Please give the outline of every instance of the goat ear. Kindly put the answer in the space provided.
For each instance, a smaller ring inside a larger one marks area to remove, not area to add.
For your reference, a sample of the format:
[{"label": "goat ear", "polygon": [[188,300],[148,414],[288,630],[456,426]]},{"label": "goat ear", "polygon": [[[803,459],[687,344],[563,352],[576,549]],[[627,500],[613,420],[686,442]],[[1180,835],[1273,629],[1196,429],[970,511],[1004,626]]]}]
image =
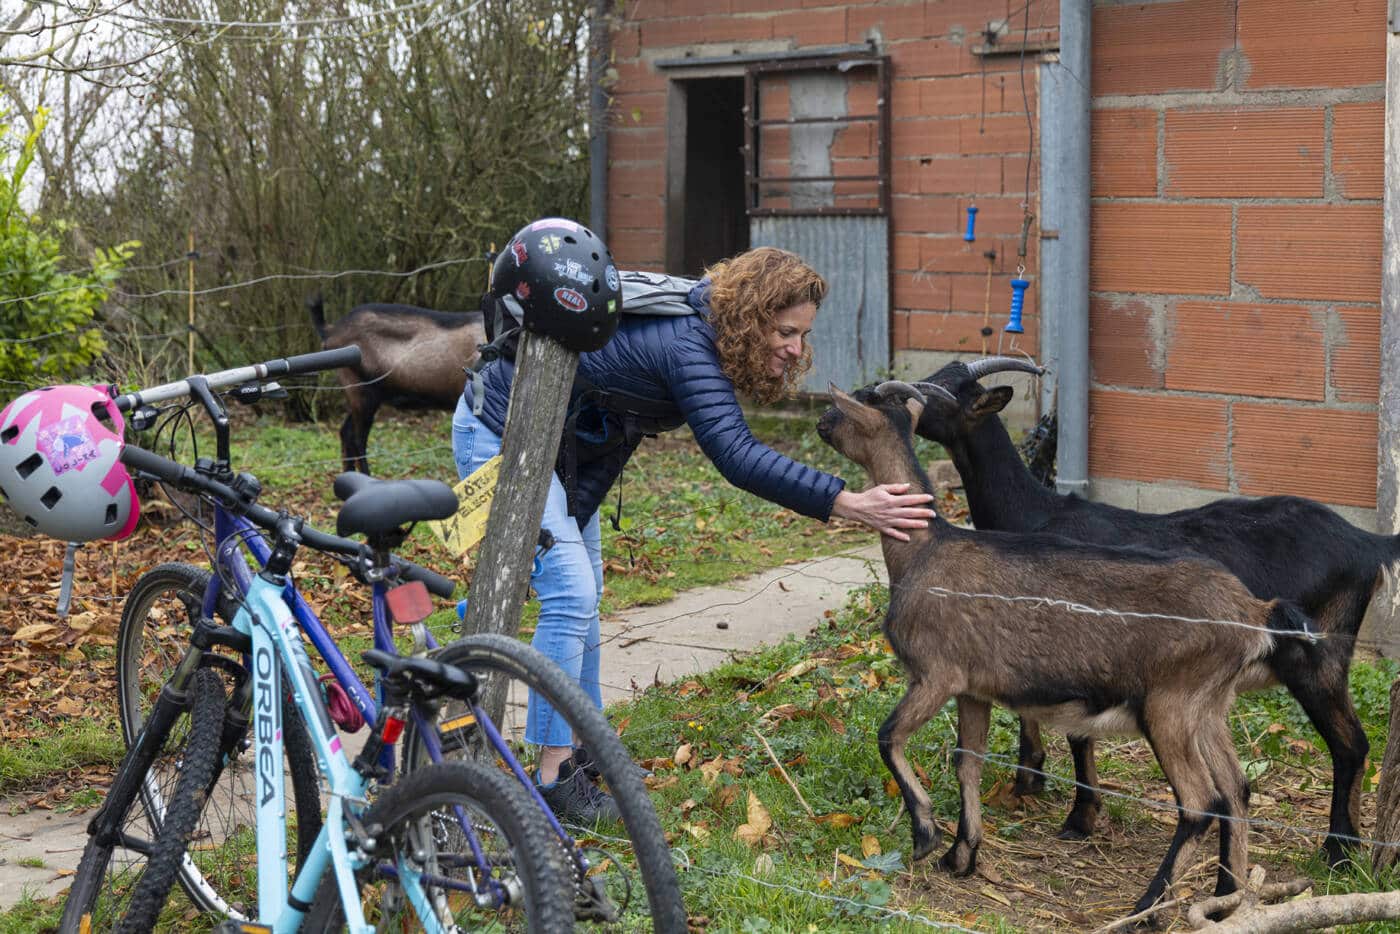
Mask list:
[{"label": "goat ear", "polygon": [[1014,396],[1014,388],[1006,386],[1000,386],[984,392],[971,404],[970,411],[974,418],[981,419],[1000,412],[1007,406]]},{"label": "goat ear", "polygon": [[829,393],[833,403],[838,409],[848,416],[854,415],[864,408],[858,401],[838,388],[834,383],[829,383]]},{"label": "goat ear", "polygon": [[925,408],[925,403],[918,399],[912,397],[906,400],[905,405],[911,416],[914,424],[917,425]]}]

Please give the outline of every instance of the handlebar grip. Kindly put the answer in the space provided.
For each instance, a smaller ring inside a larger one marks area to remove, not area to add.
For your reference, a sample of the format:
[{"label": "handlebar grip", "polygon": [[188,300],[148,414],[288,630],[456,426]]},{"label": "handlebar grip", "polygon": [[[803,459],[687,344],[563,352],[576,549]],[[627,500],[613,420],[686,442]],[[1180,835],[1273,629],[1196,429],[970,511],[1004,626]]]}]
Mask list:
[{"label": "handlebar grip", "polygon": [[154,476],[178,487],[193,485],[195,479],[202,479],[192,470],[184,465],[130,444],[126,444],[122,447],[119,457],[120,461],[128,467]]},{"label": "handlebar grip", "polygon": [[352,344],[339,348],[295,356],[287,358],[285,362],[287,366],[286,375],[292,375],[336,369],[343,367],[355,367],[361,363],[361,351],[358,345]]},{"label": "handlebar grip", "polygon": [[456,582],[426,568],[401,559],[395,559],[399,566],[400,576],[409,580],[421,581],[431,593],[443,598],[452,598],[456,588]]}]

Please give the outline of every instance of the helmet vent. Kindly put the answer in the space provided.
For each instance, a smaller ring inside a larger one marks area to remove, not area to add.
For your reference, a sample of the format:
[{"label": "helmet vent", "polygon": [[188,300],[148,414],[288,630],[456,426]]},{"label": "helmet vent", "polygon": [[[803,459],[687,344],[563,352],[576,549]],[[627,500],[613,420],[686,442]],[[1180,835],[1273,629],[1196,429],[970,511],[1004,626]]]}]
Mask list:
[{"label": "helmet vent", "polygon": [[566,235],[564,238],[565,242],[572,244],[577,244],[577,239],[570,235]]},{"label": "helmet vent", "polygon": [[13,425],[0,432],[0,442],[7,443],[11,442],[19,433],[19,428]]},{"label": "helmet vent", "polygon": [[105,524],[109,526],[116,523],[118,516],[118,509],[116,503],[109,503],[106,508],[105,517]]},{"label": "helmet vent", "polygon": [[53,509],[62,497],[62,494],[57,487],[50,487],[41,498],[40,500],[47,509]]},{"label": "helmet vent", "polygon": [[44,461],[38,453],[34,453],[27,458],[16,465],[15,469],[17,474],[23,479],[27,479]]},{"label": "helmet vent", "polygon": [[109,430],[113,430],[113,422],[107,406],[103,401],[99,400],[92,404],[91,409],[93,415],[103,426]]},{"label": "helmet vent", "polygon": [[600,285],[598,280],[594,279],[592,283],[592,292],[596,294],[600,291]]},{"label": "helmet vent", "polygon": [[39,524],[32,516],[27,515],[23,517],[25,522],[26,522],[33,527],[38,528]]},{"label": "helmet vent", "polygon": [[594,252],[590,255],[595,262],[600,260],[600,255],[596,252]]}]

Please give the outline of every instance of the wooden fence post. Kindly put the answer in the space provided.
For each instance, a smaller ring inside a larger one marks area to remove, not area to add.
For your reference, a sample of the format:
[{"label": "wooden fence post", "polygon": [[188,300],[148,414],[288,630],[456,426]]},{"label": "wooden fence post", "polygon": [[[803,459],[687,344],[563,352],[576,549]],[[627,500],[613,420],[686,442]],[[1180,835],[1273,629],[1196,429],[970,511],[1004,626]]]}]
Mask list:
[{"label": "wooden fence post", "polygon": [[538,333],[524,331],[520,341],[502,441],[500,476],[490,509],[483,543],[475,566],[464,628],[466,632],[516,635],[549,488],[578,359],[577,353]]}]

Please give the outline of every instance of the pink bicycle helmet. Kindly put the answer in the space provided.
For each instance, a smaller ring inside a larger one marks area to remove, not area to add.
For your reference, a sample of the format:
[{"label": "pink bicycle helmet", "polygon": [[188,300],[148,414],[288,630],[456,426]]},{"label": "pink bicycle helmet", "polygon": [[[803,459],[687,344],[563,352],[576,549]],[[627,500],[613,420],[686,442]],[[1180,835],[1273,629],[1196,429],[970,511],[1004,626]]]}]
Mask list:
[{"label": "pink bicycle helmet", "polygon": [[131,476],[118,458],[123,445],[121,414],[107,392],[94,386],[60,385],[27,392],[0,411],[0,491],[21,518],[47,536],[71,542],[126,538],[135,529],[139,516],[139,502]]}]

